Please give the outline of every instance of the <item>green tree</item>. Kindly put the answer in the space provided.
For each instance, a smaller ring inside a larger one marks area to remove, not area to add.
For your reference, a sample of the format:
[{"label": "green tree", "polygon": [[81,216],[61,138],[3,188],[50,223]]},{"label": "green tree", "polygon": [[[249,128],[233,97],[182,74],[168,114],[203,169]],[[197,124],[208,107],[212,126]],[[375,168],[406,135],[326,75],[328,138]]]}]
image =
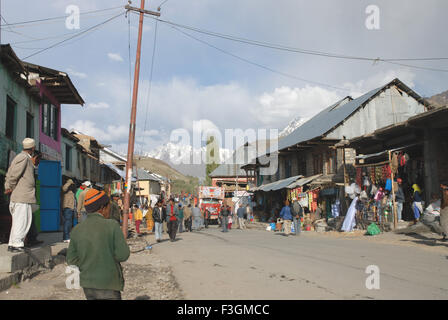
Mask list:
[{"label": "green tree", "polygon": [[212,184],[211,178],[209,175],[219,166],[220,160],[220,151],[218,143],[216,140],[215,136],[211,135],[207,137],[206,152],[206,177],[205,184],[209,186]]}]

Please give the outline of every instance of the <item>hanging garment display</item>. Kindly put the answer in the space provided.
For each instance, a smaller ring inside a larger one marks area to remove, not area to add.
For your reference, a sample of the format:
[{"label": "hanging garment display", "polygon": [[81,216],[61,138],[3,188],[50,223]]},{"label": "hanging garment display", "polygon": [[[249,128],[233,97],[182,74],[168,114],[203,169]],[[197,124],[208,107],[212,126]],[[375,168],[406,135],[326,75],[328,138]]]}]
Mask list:
[{"label": "hanging garment display", "polygon": [[351,204],[348,210],[342,226],[342,228],[341,230],[345,232],[349,232],[352,231],[356,224],[355,218],[356,210],[356,204],[358,200],[358,197],[355,197],[351,203]]},{"label": "hanging garment display", "polygon": [[332,203],[331,209],[331,213],[333,218],[335,218],[339,216],[340,214],[340,201],[338,198],[333,205]]},{"label": "hanging garment display", "polygon": [[386,181],[385,189],[389,191],[392,191],[392,182],[390,178],[389,177]]},{"label": "hanging garment display", "polygon": [[382,168],[380,167],[375,167],[375,179],[377,186],[382,180]]},{"label": "hanging garment display", "polygon": [[306,193],[301,193],[299,196],[299,202],[302,207],[306,207],[309,208],[308,194]]},{"label": "hanging garment display", "polygon": [[376,183],[375,176],[375,168],[373,167],[371,168],[370,169],[370,179],[373,185],[374,184]]},{"label": "hanging garment display", "polygon": [[360,168],[356,168],[356,184],[359,186],[363,185],[362,184],[362,169]]},{"label": "hanging garment display", "polygon": [[398,162],[398,155],[395,153],[393,153],[392,158],[391,165],[391,169],[394,174],[396,174],[398,170],[399,163]]}]

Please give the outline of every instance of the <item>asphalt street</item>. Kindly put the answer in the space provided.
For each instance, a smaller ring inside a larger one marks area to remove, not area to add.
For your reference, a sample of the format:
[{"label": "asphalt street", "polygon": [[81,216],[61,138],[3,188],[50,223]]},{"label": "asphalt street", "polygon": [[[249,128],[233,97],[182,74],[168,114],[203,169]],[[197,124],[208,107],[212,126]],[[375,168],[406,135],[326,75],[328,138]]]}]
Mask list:
[{"label": "asphalt street", "polygon": [[[153,246],[154,253],[160,256],[172,266],[175,276],[187,299],[220,299],[224,300],[251,299],[448,299],[448,246],[442,245],[430,250],[423,244],[410,246],[378,241],[370,241],[365,237],[357,240],[343,238],[323,236],[315,232],[302,233],[302,235],[285,237],[281,234],[262,230],[232,230],[227,233],[223,233],[215,226],[197,232],[179,234],[176,242],[164,241]],[[377,266],[379,270],[379,289],[367,289],[366,280],[371,274],[366,272],[366,268],[371,265]]]}]

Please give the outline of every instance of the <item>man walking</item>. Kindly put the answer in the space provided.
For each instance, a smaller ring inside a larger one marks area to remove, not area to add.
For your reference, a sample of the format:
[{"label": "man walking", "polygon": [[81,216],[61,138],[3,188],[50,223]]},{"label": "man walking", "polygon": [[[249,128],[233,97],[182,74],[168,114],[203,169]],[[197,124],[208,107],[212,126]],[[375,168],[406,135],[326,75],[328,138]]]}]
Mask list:
[{"label": "man walking", "polygon": [[165,220],[164,214],[162,207],[162,202],[160,199],[156,204],[156,205],[153,211],[152,215],[155,225],[155,237],[157,242],[160,242],[162,238],[163,225],[163,221]]},{"label": "man walking", "polygon": [[120,300],[124,285],[123,271],[120,262],[126,261],[130,255],[130,251],[122,232],[119,226],[116,222],[109,219],[110,209],[110,204],[108,196],[102,191],[91,189],[85,194],[85,208],[88,214],[84,222],[76,226],[71,233],[71,241],[67,253],[67,261],[68,265],[74,265],[78,267],[80,272],[80,284],[83,289],[87,300]]},{"label": "man walking", "polygon": [[195,230],[199,230],[201,225],[201,212],[199,208],[198,209],[198,204],[195,204],[195,206],[192,210],[193,222],[194,227],[192,228]]},{"label": "man walking", "polygon": [[291,210],[289,206],[289,201],[287,200],[285,201],[285,205],[282,209],[280,213],[280,216],[283,220],[283,224],[284,234],[288,237],[291,231],[291,227],[292,217]]},{"label": "man walking", "polygon": [[238,229],[246,229],[244,218],[246,212],[246,208],[244,207],[240,207],[237,209],[238,225]]},{"label": "man walking", "polygon": [[35,140],[26,137],[22,142],[23,146],[23,151],[14,158],[6,174],[5,181],[5,194],[10,196],[10,203],[9,207],[12,218],[12,223],[8,247],[8,251],[13,252],[24,252],[24,240],[31,226],[32,220],[32,204],[36,204],[35,189],[35,182],[34,171],[35,167],[38,163],[38,156],[35,152]]},{"label": "man walking", "polygon": [[112,196],[111,207],[110,216],[109,218],[113,220],[118,222],[119,226],[121,221],[122,215],[121,209],[119,206],[118,201],[120,198],[120,197],[119,193],[113,193]]},{"label": "man walking", "polygon": [[295,235],[300,235],[301,231],[301,218],[303,215],[303,209],[298,200],[296,200],[293,202],[292,209],[293,221],[295,233]]},{"label": "man walking", "polygon": [[84,201],[86,193],[91,189],[91,182],[89,181],[85,181],[81,187],[80,190],[83,186],[84,188],[79,194],[79,195],[77,199],[77,215],[78,223],[80,223],[84,221],[87,217],[87,213],[84,205]]},{"label": "man walking", "polygon": [[175,241],[178,225],[177,216],[179,215],[178,208],[175,204],[173,198],[171,198],[168,205],[167,206],[167,216],[168,220],[167,224],[169,237],[171,242]]},{"label": "man walking", "polygon": [[192,232],[192,215],[191,204],[187,204],[189,205],[184,209],[184,222],[186,231]]},{"label": "man walking", "polygon": [[405,202],[405,198],[404,193],[402,187],[402,180],[403,179],[399,178],[397,180],[398,187],[396,191],[395,192],[395,198],[397,210],[397,220],[399,221],[403,221],[402,219],[403,203]]},{"label": "man walking", "polygon": [[229,206],[228,206],[223,210],[221,212],[222,229],[223,227],[222,232],[228,232],[228,228],[227,230],[228,224],[228,217],[231,213],[231,210]]},{"label": "man walking", "polygon": [[73,191],[74,183],[72,179],[68,179],[62,188],[62,195],[63,229],[63,242],[67,243],[70,242],[70,233],[72,228],[74,216],[75,208],[75,195]]},{"label": "man walking", "polygon": [[183,233],[183,230],[184,210],[181,203],[179,203],[178,208],[178,213],[177,217],[178,223],[178,231],[179,233]]}]

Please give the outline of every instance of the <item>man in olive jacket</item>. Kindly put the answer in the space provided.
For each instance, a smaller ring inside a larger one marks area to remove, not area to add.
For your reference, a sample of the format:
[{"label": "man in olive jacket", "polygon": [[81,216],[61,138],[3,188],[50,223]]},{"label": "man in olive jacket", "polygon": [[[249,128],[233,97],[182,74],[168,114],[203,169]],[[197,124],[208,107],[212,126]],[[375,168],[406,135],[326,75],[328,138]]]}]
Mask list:
[{"label": "man in olive jacket", "polygon": [[103,191],[99,191],[95,189],[91,189],[86,193],[84,204],[87,213],[87,217],[83,223],[77,225],[72,231],[70,244],[67,253],[67,261],[68,265],[74,265],[78,267],[80,272],[80,284],[84,291],[85,295],[88,300],[120,300],[124,285],[124,279],[122,269],[120,263],[126,261],[130,255],[130,251],[119,225],[114,221],[109,219],[110,209],[110,204],[108,196]]}]

